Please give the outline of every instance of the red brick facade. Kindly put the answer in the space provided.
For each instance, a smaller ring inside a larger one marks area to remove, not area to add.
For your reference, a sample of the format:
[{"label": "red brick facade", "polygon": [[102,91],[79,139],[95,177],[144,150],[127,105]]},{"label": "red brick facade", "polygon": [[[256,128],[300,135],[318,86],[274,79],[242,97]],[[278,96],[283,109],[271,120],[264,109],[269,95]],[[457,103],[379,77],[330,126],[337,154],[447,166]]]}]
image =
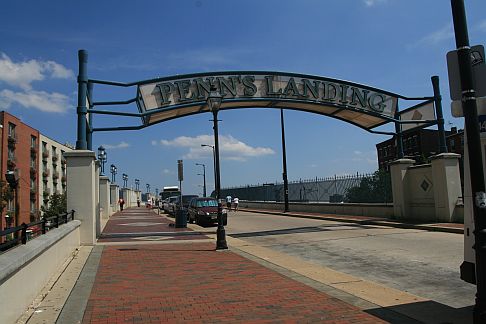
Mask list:
[{"label": "red brick facade", "polygon": [[6,179],[5,175],[8,170],[15,171],[19,175],[18,188],[18,220],[16,221],[15,212],[13,208],[14,202],[9,203],[2,213],[0,222],[2,230],[7,227],[21,225],[23,222],[28,223],[39,217],[39,204],[37,191],[39,187],[39,179],[38,164],[39,154],[38,150],[39,144],[39,133],[38,131],[23,123],[16,117],[6,112],[0,112],[0,124],[2,125],[0,142],[1,146],[0,170],[2,180]]}]

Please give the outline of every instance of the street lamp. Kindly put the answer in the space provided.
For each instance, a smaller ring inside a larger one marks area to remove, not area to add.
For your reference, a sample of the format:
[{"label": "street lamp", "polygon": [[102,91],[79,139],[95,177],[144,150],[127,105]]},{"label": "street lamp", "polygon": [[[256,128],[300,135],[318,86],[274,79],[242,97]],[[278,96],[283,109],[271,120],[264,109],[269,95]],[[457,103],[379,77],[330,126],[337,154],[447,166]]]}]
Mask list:
[{"label": "street lamp", "polygon": [[98,160],[100,161],[101,165],[101,175],[105,174],[104,173],[104,166],[107,160],[107,153],[104,147],[102,146],[101,145],[98,149]]},{"label": "street lamp", "polygon": [[146,186],[147,193],[150,193],[150,184],[147,183]]},{"label": "street lamp", "polygon": [[124,173],[123,172],[122,177],[124,182],[123,184],[123,188],[126,188],[127,187],[128,175]]},{"label": "street lamp", "polygon": [[194,164],[204,167],[203,168],[203,174],[197,174],[199,175],[203,175],[203,195],[205,198],[207,193],[206,190],[206,181],[205,168],[205,164],[197,163]]},{"label": "street lamp", "polygon": [[214,183],[216,183],[216,172],[215,159],[216,161],[215,154],[215,147],[213,145],[201,144],[201,147],[208,147],[212,148],[213,152],[213,169],[214,179]]},{"label": "street lamp", "polygon": [[140,180],[138,179],[136,179],[134,180],[135,184],[135,188],[138,192],[139,188]]},{"label": "street lamp", "polygon": [[219,153],[218,123],[217,115],[222,101],[222,97],[215,87],[211,87],[210,93],[207,99],[207,104],[209,109],[213,114],[213,128],[214,132],[215,154],[214,153],[215,161],[215,184],[216,198],[218,202],[218,225],[216,233],[217,233],[216,250],[224,249],[228,249],[228,248],[225,236],[225,230],[223,225],[222,212],[222,208],[220,200],[220,176]]},{"label": "street lamp", "polygon": [[115,183],[115,177],[117,173],[117,167],[113,164],[111,164],[110,169],[110,171],[112,175],[112,182]]}]

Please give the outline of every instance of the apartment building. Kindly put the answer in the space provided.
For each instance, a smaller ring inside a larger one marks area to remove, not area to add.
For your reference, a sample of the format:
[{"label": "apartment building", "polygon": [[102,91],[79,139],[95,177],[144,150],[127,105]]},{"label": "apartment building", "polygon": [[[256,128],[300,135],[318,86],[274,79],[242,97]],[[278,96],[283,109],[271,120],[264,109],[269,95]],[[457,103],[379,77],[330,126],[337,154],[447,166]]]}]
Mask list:
[{"label": "apartment building", "polygon": [[31,127],[25,124],[18,118],[4,111],[0,113],[1,137],[0,141],[1,147],[1,157],[0,166],[1,178],[5,181],[7,171],[13,171],[18,178],[17,193],[17,211],[16,213],[15,199],[8,201],[6,206],[2,211],[0,223],[2,229],[8,227],[20,225],[24,222],[27,223],[39,217],[39,206],[40,201],[38,197],[39,177],[37,164],[39,160],[38,148],[39,142],[39,132]]},{"label": "apartment building", "polygon": [[49,198],[53,193],[61,194],[66,191],[66,161],[63,154],[74,149],[72,147],[62,144],[45,136],[40,133],[40,140],[39,144],[40,156],[38,167],[40,175],[39,190],[39,201],[41,202],[40,206],[48,207]]}]

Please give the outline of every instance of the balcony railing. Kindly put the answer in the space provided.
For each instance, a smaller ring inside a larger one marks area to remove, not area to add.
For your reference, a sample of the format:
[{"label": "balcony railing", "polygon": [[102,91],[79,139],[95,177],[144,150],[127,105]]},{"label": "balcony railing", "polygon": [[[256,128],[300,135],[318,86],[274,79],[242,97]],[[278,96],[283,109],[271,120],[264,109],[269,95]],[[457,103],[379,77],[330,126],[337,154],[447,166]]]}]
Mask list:
[{"label": "balcony railing", "polygon": [[17,140],[16,135],[14,134],[9,134],[8,137],[8,145],[10,146],[14,146],[16,144]]},{"label": "balcony railing", "polygon": [[36,147],[31,147],[30,149],[32,157],[33,156],[37,155],[37,154],[38,151]]},{"label": "balcony railing", "polygon": [[46,197],[48,198],[50,196],[51,192],[50,188],[44,188],[43,193],[43,197],[46,198]]},{"label": "balcony railing", "polygon": [[55,179],[58,179],[59,177],[59,172],[58,171],[54,171],[52,176],[54,180]]},{"label": "balcony railing", "polygon": [[52,160],[53,162],[57,162],[58,160],[58,155],[57,154],[53,154],[52,156]]},{"label": "balcony railing", "polygon": [[15,169],[17,160],[16,157],[8,157],[7,162],[7,168],[12,171]]},{"label": "balcony railing", "polygon": [[46,150],[42,152],[42,156],[43,160],[46,160],[49,156],[49,151]]},{"label": "balcony railing", "polygon": [[46,169],[42,172],[42,176],[45,178],[49,176],[50,174],[50,170],[48,169]]}]

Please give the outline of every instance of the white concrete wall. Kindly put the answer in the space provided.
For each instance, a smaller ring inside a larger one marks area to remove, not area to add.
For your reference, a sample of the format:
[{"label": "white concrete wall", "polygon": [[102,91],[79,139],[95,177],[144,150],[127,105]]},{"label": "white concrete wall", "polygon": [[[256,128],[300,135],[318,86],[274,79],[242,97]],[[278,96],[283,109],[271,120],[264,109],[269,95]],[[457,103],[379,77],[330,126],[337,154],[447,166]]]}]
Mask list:
[{"label": "white concrete wall", "polygon": [[[332,203],[298,203],[293,202],[289,203],[290,212],[310,212],[330,214],[344,215],[367,216],[389,218],[393,217],[393,204],[375,204],[339,203],[340,204]],[[282,202],[244,201],[240,200],[240,207],[243,208],[265,209],[274,210],[283,210],[284,206]]]},{"label": "white concrete wall", "polygon": [[74,220],[57,228],[52,230],[45,234],[0,255],[0,323],[14,323],[24,312],[48,282],[52,276],[58,272],[61,267],[65,262],[80,245],[80,221]]}]

